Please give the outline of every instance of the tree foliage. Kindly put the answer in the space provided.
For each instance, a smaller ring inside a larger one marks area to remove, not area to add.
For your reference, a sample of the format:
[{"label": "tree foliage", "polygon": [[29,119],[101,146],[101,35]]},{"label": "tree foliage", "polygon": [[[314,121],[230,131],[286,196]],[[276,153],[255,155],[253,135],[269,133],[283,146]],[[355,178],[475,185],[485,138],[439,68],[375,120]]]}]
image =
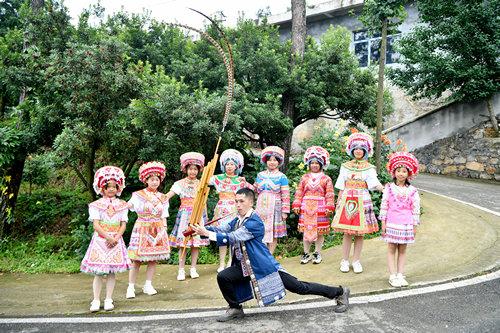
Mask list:
[{"label": "tree foliage", "polygon": [[360,19],[370,32],[380,32],[381,39],[379,45],[379,49],[380,57],[378,67],[378,85],[376,103],[376,124],[375,151],[376,169],[380,174],[381,166],[381,155],[382,145],[381,147],[382,120],[384,112],[384,97],[385,93],[384,84],[385,64],[386,60],[387,36],[393,28],[397,27],[405,19],[407,14],[404,8],[404,0],[368,0],[364,2],[363,11]]},{"label": "tree foliage", "polygon": [[[37,156],[36,160],[30,160],[24,174],[33,181],[36,170],[47,170],[42,164],[44,154],[55,152],[58,160],[72,169],[91,194],[92,173],[103,164],[117,164],[129,175],[134,174],[139,162],[153,159],[165,161],[171,179],[178,178],[178,158],[184,151],[195,150],[211,156],[217,139],[225,103],[226,76],[225,69],[215,49],[204,39],[191,39],[187,32],[150,18],[147,13],[138,15],[121,12],[105,18],[101,5],[93,6],[82,12],[76,25],[72,26],[67,10],[59,0],[46,0],[42,8],[33,11],[28,1],[1,1],[0,44],[0,162],[3,168],[2,176],[14,178],[18,189],[27,156]],[[374,78],[370,72],[359,69],[354,56],[349,50],[350,36],[346,29],[332,27],[319,42],[308,38],[303,61],[289,71],[289,42],[280,41],[278,28],[268,24],[264,16],[260,22],[241,18],[236,27],[223,29],[233,47],[236,83],[233,110],[224,134],[222,148],[248,148],[249,141],[262,146],[281,143],[299,124],[319,117],[340,118],[371,124],[376,91]],[[283,93],[291,91],[294,95],[296,116],[289,118],[282,114]],[[222,38],[211,25],[204,30],[217,39]],[[5,210],[5,201],[0,200],[0,221]]]},{"label": "tree foliage", "polygon": [[463,101],[471,101],[488,98],[500,90],[500,67],[499,63],[500,51],[500,0],[481,1],[477,0],[471,1],[422,0],[417,2],[421,23],[409,34],[400,39],[398,46],[398,51],[402,56],[400,68],[395,68],[389,72],[389,76],[394,83],[405,89],[408,93],[417,98],[428,97],[440,97],[446,90],[451,92],[450,100]]}]

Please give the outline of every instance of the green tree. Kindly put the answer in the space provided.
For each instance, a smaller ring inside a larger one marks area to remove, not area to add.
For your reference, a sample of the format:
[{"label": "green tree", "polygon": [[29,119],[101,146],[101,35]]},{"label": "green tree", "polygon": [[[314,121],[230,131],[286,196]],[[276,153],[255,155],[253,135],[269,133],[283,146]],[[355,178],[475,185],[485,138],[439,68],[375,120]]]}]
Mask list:
[{"label": "green tree", "polygon": [[376,125],[375,154],[376,169],[380,174],[381,162],[381,148],[382,120],[384,105],[384,75],[386,58],[387,36],[391,29],[398,26],[406,17],[406,12],[404,8],[405,0],[368,0],[364,2],[363,12],[360,19],[367,28],[372,32],[380,32],[381,36],[379,65],[378,76],[378,85],[376,105],[377,109]]},{"label": "green tree", "polygon": [[[375,127],[375,117],[376,81],[372,73],[368,70],[359,68],[358,61],[350,50],[350,32],[345,28],[332,26],[321,36],[319,44],[311,37],[307,44],[302,66],[294,71],[296,86],[294,90],[297,111],[293,123],[295,127],[310,119],[320,118],[349,120],[351,123],[362,122],[371,127]],[[391,112],[390,97],[386,96],[385,114]]]},{"label": "green tree", "polygon": [[[39,145],[50,137],[50,132],[42,132],[43,124],[37,122],[37,108],[36,91],[41,84],[40,75],[40,70],[44,63],[45,57],[51,52],[63,50],[71,35],[70,19],[65,8],[57,1],[51,1],[33,0],[24,2],[20,7],[19,2],[9,1],[15,10],[2,10],[2,23],[0,27],[6,31],[5,35],[0,36],[0,97],[1,103],[0,126],[15,131],[15,137],[20,138],[15,145],[11,143],[10,162],[2,167],[1,171],[5,187],[0,196],[0,235],[2,234],[3,226],[10,220],[17,198],[21,182],[26,156],[31,152],[35,151]],[[4,19],[9,24],[4,25]]]},{"label": "green tree", "polygon": [[[307,33],[306,18],[306,0],[291,0],[291,46],[289,50],[288,65],[288,69],[290,76],[293,76],[294,71],[299,72],[303,63]],[[298,99],[296,95],[295,91],[302,86],[294,80],[289,80],[282,95],[282,111],[285,117],[291,119],[294,126],[297,122],[295,120],[300,117],[300,113],[305,114],[297,106]],[[281,145],[285,150],[286,154],[284,163],[284,167],[286,170],[288,164],[290,153],[292,140],[293,130],[288,132],[288,134]],[[317,98],[313,103],[318,101]]]},{"label": "green tree", "polygon": [[19,10],[24,1],[22,0],[2,0],[0,3],[0,36],[2,36],[6,33],[11,29],[18,27],[19,23]]},{"label": "green tree", "polygon": [[28,194],[31,195],[33,185],[42,186],[46,185],[50,178],[51,173],[53,173],[55,169],[55,160],[53,153],[47,152],[49,153],[34,155],[29,155],[27,158],[24,170],[23,179],[28,182],[29,185]]},{"label": "green tree", "polygon": [[402,56],[402,67],[390,71],[389,76],[392,81],[416,98],[429,97],[439,97],[446,91],[452,92],[449,101],[460,101],[467,102],[479,100],[487,100],[488,109],[493,127],[498,135],[498,126],[492,106],[492,98],[500,89],[500,66],[499,62],[500,54],[500,0],[481,1],[477,0],[471,1],[422,0],[417,2],[421,23],[412,32],[400,40],[398,50]]},{"label": "green tree", "polygon": [[50,62],[44,73],[45,81],[43,102],[54,116],[59,119],[64,119],[64,128],[55,140],[54,145],[56,151],[74,170],[89,191],[93,193],[92,184],[97,153],[108,141],[110,136],[108,124],[113,118],[117,116],[120,110],[127,107],[132,99],[138,96],[140,88],[138,79],[133,73],[127,70],[126,53],[126,46],[122,43],[111,39],[102,41],[96,45],[73,44],[63,53],[55,53],[50,58]]},{"label": "green tree", "polygon": [[[241,86],[237,100],[245,101],[243,109],[234,108],[234,113],[239,115],[243,121],[242,128],[249,138],[263,146],[273,144],[282,145],[292,133],[294,128],[309,120],[321,117],[338,119],[343,118],[355,122],[362,121],[372,125],[376,95],[376,82],[369,71],[360,69],[357,60],[350,50],[350,34],[345,28],[332,27],[322,37],[319,43],[309,37],[306,41],[303,60],[295,64],[294,68],[289,72],[290,42],[280,42],[278,27],[269,25],[264,17],[260,23],[250,20],[240,19],[236,28],[226,28],[225,32],[233,45],[236,83]],[[225,78],[224,69],[218,60],[216,52],[202,40],[195,43],[193,48],[195,63],[185,62],[185,67],[179,66],[173,76],[184,78],[186,83],[192,87],[201,85],[209,90],[222,92],[225,88]],[[284,98],[288,94],[293,94],[293,116],[284,116],[283,109]]]},{"label": "green tree", "polygon": [[[167,75],[161,67],[153,71],[152,65],[139,63],[131,67],[141,82],[142,89],[139,97],[133,101],[127,109],[121,110],[119,117],[114,120],[110,132],[113,133],[111,154],[124,159],[128,158],[134,161],[146,161],[156,159],[164,161],[167,167],[168,179],[174,179],[180,177],[179,168],[179,156],[186,151],[198,151],[208,156],[212,156],[221,127],[221,117],[225,101],[225,97],[217,92],[210,92],[206,89],[201,87],[194,90],[184,82]],[[240,137],[242,120],[239,112],[230,114],[227,126],[223,136],[223,148],[235,145],[242,147],[243,138]],[[235,103],[235,109],[241,110],[244,106],[245,101],[240,100]],[[126,147],[121,144],[124,140],[128,141]],[[236,89],[237,96],[241,89]]]}]

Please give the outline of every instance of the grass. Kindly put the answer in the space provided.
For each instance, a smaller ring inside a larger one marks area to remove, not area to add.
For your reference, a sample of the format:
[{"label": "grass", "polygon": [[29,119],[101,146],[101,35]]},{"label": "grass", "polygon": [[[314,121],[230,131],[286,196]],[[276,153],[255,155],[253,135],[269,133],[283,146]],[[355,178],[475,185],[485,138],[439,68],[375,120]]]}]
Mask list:
[{"label": "grass", "polygon": [[80,262],[81,261],[77,254],[65,247],[68,236],[55,236],[39,235],[36,239],[28,241],[16,240],[7,238],[0,241],[0,272],[33,273],[74,273],[79,272]]},{"label": "grass", "polygon": [[[7,238],[0,241],[0,272],[23,273],[35,274],[38,273],[79,273],[81,258],[85,251],[82,252],[79,239],[87,232],[82,233],[75,233],[71,235],[56,236],[56,235],[39,234],[36,238],[29,240],[19,240]],[[302,240],[294,237],[289,237],[280,240],[274,255],[279,259],[290,257],[300,256],[303,252]],[[209,246],[200,248],[198,264],[214,264],[218,262],[218,248],[213,243]],[[324,249],[340,245],[342,241],[342,234],[336,233],[325,236]],[[171,257],[167,262],[168,264],[177,265],[179,250],[172,248]],[[190,251],[187,249],[187,264],[190,264]],[[366,238],[378,237],[379,233],[367,235]]]}]

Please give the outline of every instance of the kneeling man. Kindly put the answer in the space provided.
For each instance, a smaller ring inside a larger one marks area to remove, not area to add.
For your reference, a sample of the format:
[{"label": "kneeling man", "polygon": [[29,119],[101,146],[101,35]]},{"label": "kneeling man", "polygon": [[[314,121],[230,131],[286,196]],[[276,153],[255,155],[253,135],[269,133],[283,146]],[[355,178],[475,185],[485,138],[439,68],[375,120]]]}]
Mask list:
[{"label": "kneeling man", "polygon": [[229,305],[229,308],[224,315],[216,320],[225,321],[245,316],[241,304],[251,299],[255,296],[260,306],[271,304],[285,296],[285,289],[291,292],[303,295],[319,295],[332,299],[336,299],[337,304],[334,308],[335,313],[345,312],[349,304],[349,287],[334,287],[315,283],[300,281],[295,277],[287,273],[271,254],[266,246],[262,241],[264,234],[264,225],[261,219],[253,210],[255,195],[251,189],[243,188],[237,191],[235,199],[238,213],[237,217],[226,226],[217,227],[191,226],[196,234],[207,237],[219,246],[231,245],[232,265],[217,274],[218,284],[223,296]]}]

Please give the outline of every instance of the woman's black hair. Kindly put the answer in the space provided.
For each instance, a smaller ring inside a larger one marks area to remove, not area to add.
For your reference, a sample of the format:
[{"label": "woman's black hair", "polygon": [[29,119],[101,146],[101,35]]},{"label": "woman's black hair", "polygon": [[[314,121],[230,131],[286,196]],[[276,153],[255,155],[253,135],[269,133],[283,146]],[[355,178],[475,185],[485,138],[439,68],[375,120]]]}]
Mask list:
[{"label": "woman's black hair", "polygon": [[187,173],[187,169],[192,165],[196,166],[198,170],[198,172],[200,172],[202,168],[200,165],[192,163],[191,163],[187,165],[186,164],[185,170],[186,170],[185,172]]},{"label": "woman's black hair", "polygon": [[310,171],[310,165],[313,161],[317,162],[320,166],[320,170],[323,171],[324,167],[323,163],[321,163],[319,159],[314,157],[315,158],[313,158],[308,162],[307,166],[309,169]]},{"label": "woman's black hair", "polygon": [[[110,183],[110,181],[107,181],[104,186],[104,188],[105,188],[107,189]],[[115,180],[115,186],[118,190],[120,187],[120,186]]]}]

